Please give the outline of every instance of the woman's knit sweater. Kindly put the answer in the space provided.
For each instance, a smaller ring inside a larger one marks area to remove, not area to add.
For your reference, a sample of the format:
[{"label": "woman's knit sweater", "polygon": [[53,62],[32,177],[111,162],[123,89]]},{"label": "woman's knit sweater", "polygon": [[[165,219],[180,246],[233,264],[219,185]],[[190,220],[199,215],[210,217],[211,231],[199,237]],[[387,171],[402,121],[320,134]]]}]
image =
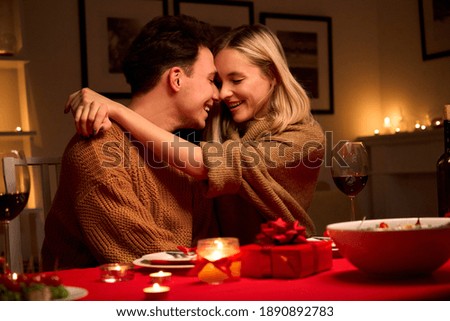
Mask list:
[{"label": "woman's knit sweater", "polygon": [[212,142],[202,144],[203,153],[205,162],[209,169],[207,187],[209,197],[215,197],[214,206],[214,211],[218,218],[222,236],[237,236],[243,244],[254,242],[262,222],[279,218],[289,221],[297,220],[307,228],[308,234],[312,234],[315,228],[313,223],[306,211],[310,205],[315,189],[324,151],[324,135],[320,126],[315,122],[310,125],[299,124],[290,126],[280,134],[260,137],[262,133],[269,129],[271,124],[264,120],[256,120],[247,124],[240,136],[238,132],[229,131],[228,140],[221,144]]}]

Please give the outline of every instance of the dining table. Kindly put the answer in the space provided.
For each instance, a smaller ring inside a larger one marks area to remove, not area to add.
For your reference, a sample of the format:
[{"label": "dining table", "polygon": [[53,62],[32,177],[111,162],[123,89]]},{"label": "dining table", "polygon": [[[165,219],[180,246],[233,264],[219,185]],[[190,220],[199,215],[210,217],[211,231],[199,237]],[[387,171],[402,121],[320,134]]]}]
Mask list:
[{"label": "dining table", "polygon": [[62,270],[56,272],[65,286],[75,287],[85,289],[87,294],[78,300],[97,301],[139,301],[148,299],[143,290],[153,285],[149,274],[161,270],[172,273],[172,278],[164,285],[170,288],[163,300],[172,301],[384,301],[399,300],[426,301],[430,300],[437,301],[450,300],[450,259],[439,269],[428,275],[411,277],[381,277],[369,275],[357,269],[346,258],[333,258],[331,269],[301,278],[292,279],[254,278],[241,277],[235,280],[216,285],[208,284],[199,280],[193,269],[180,269],[176,268],[157,269],[137,266],[133,267],[134,277],[130,280],[112,283],[103,282],[100,277],[100,268],[96,267]]}]

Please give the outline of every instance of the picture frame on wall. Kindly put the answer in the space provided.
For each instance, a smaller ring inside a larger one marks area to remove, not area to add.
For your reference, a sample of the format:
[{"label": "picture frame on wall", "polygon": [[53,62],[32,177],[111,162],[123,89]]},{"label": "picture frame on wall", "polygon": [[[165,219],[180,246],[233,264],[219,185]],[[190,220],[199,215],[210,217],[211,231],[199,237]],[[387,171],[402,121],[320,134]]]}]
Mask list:
[{"label": "picture frame on wall", "polygon": [[121,70],[121,62],[129,46],[142,27],[154,17],[168,14],[168,5],[167,0],[79,0],[80,45],[81,51],[82,86],[90,88],[110,98],[131,98],[130,89]]},{"label": "picture frame on wall", "polygon": [[421,40],[422,56],[423,60],[427,60],[450,56],[450,1],[436,0],[419,0],[419,12],[421,36]]},{"label": "picture frame on wall", "polygon": [[331,17],[261,12],[259,19],[260,23],[265,25],[271,29],[278,37],[284,49],[290,70],[294,76],[305,89],[310,97],[311,103],[311,110],[313,114],[334,114],[333,83],[332,42],[332,22]]},{"label": "picture frame on wall", "polygon": [[241,1],[213,0],[174,0],[174,14],[176,15],[183,14],[191,16],[208,23],[212,25],[218,35],[238,26],[245,24],[254,24],[254,6],[253,2]]}]

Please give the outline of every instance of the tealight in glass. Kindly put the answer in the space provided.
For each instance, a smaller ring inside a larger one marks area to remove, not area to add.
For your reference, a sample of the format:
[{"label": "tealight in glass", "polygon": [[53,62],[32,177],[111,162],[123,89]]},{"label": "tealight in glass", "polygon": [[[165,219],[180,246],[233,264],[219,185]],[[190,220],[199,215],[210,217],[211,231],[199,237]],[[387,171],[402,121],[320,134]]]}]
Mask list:
[{"label": "tealight in glass", "polygon": [[108,264],[100,265],[100,277],[102,281],[108,283],[112,283],[131,280],[134,278],[134,274],[133,265],[129,263],[112,263]]},{"label": "tealight in glass", "polygon": [[196,265],[198,272],[198,278],[202,281],[211,284],[219,284],[229,280],[235,280],[239,279],[240,275],[241,264],[239,242],[237,238],[211,238],[207,239],[199,240],[197,246],[197,260]]}]

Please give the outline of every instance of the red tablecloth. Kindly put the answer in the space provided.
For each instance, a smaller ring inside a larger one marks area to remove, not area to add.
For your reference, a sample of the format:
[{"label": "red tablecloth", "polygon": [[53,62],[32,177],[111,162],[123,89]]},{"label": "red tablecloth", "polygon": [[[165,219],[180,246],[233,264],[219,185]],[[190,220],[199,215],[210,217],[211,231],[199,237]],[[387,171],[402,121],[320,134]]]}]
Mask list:
[{"label": "red tablecloth", "polygon": [[[385,300],[450,300],[450,260],[442,267],[430,276],[397,280],[378,279],[367,276],[355,268],[345,259],[333,259],[333,266],[331,270],[304,278],[291,280],[269,279],[256,279],[242,278],[238,281],[226,283],[219,285],[210,285],[199,282],[196,276],[190,276],[188,271],[172,270],[173,275],[167,300],[180,301],[273,301],[279,300],[288,301],[316,300],[321,301],[368,300],[372,301]],[[109,284],[100,281],[98,268],[57,271],[65,285],[86,288],[90,292],[83,300],[97,301],[110,300],[133,301],[144,300],[143,288],[151,286],[148,274],[153,272],[149,269],[137,268],[134,279],[130,281]]]}]

